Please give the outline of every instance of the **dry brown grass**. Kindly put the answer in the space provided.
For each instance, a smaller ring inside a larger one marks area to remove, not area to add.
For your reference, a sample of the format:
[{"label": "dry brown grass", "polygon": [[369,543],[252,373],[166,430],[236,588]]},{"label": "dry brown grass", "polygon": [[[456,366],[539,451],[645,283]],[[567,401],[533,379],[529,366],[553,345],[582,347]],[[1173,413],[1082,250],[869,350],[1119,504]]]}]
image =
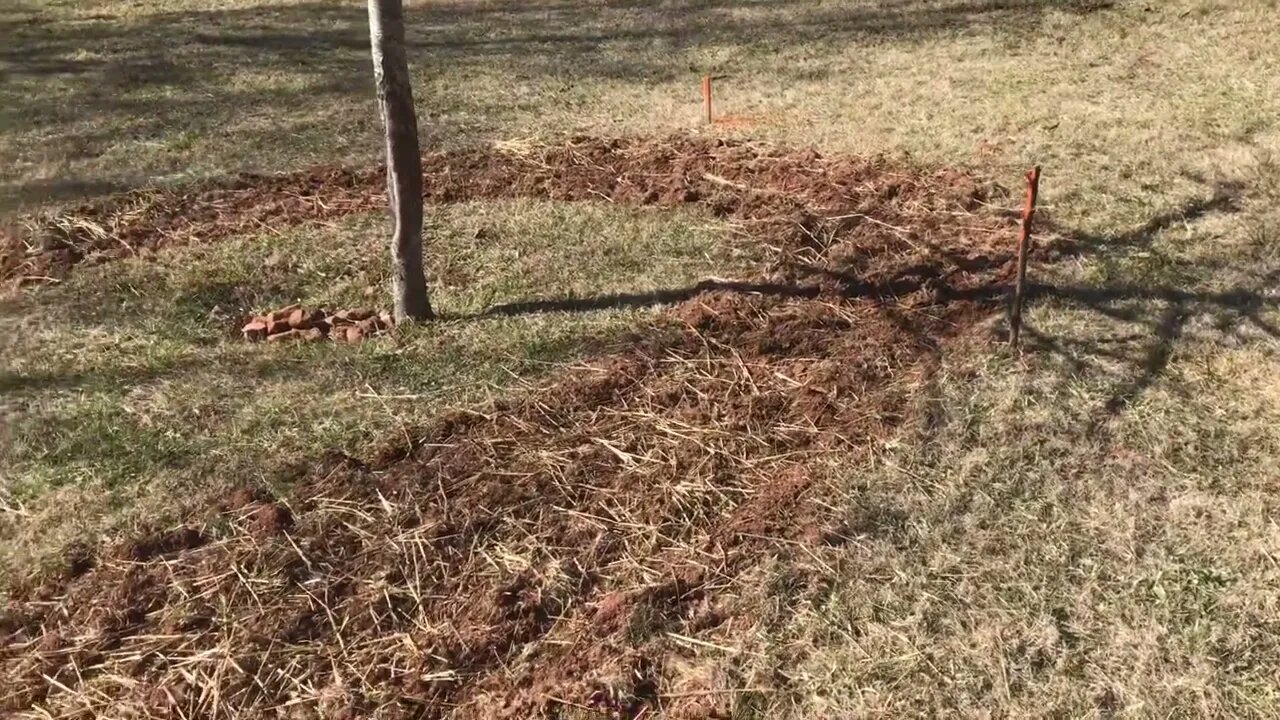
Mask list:
[{"label": "dry brown grass", "polygon": [[[984,189],[954,172],[920,176],[879,162],[704,143],[649,143],[583,142],[532,156],[577,182],[534,184],[560,196],[647,199],[646,185],[720,209],[768,259],[745,290],[709,290],[676,306],[661,327],[529,391],[394,434],[368,467],[355,461],[310,469],[291,491],[292,512],[234,501],[195,515],[196,527],[93,551],[33,588],[18,586],[2,626],[13,642],[0,659],[0,677],[16,688],[11,707],[103,714],[205,715],[225,704],[241,715],[270,714],[282,706],[323,714],[333,705],[384,717],[450,714],[460,717],[523,716],[567,703],[612,705],[626,717],[646,707],[702,714],[755,689],[721,676],[693,683],[682,666],[735,646],[734,633],[756,625],[756,607],[773,599],[736,586],[763,558],[816,557],[840,542],[844,526],[829,527],[832,463],[858,461],[901,422],[904,395],[945,343],[981,316],[990,284],[1009,275],[1012,256],[992,243],[1008,219],[981,206]],[[823,585],[826,576],[792,575],[792,590]],[[231,658],[201,673],[189,668],[210,656]],[[249,533],[221,532],[227,521],[248,523]],[[823,282],[787,279],[800,272]]]},{"label": "dry brown grass", "polygon": [[[1011,178],[1033,161],[1045,164],[1044,200],[1057,224],[1080,235],[1089,252],[1053,267],[1036,268],[1029,352],[1020,359],[987,348],[947,354],[934,377],[913,387],[920,425],[872,448],[872,461],[833,460],[828,503],[854,528],[850,544],[812,556],[769,551],[732,592],[763,598],[757,624],[693,649],[681,683],[728,689],[737,717],[1051,716],[1056,717],[1277,717],[1279,543],[1276,468],[1280,455],[1276,350],[1280,113],[1273,1],[1113,3],[860,2],[856,3],[414,3],[412,37],[425,136],[431,144],[605,130],[642,134],[698,128],[697,77],[708,70],[732,75],[718,86],[724,111],[763,118],[753,127],[717,130],[833,149],[905,152]],[[4,10],[6,85],[0,89],[0,180],[10,205],[251,168],[280,170],[315,161],[365,160],[375,151],[359,8],[320,3],[232,4],[202,11],[185,3],[28,5]],[[134,347],[126,371],[201,352],[157,317],[173,297],[126,279],[118,296],[142,296],[122,320],[62,335],[55,324],[34,334],[42,344],[13,356],[27,368],[50,357],[83,364]],[[119,379],[104,393],[62,392],[81,456],[125,457],[164,444],[112,446]],[[278,402],[250,402],[236,413],[239,440],[317,426],[326,442],[348,443],[365,414],[322,416]],[[31,527],[59,538],[60,510],[101,502],[87,471],[52,454],[47,470],[65,478]],[[472,342],[434,329],[420,347],[444,368],[482,361],[512,326],[501,324]],[[199,398],[207,383],[176,385],[159,400],[150,381],[142,404],[158,439],[183,415],[162,413],[175,396]],[[164,481],[129,466],[116,479],[126,505]],[[49,311],[74,318],[82,304],[71,286],[42,296]],[[370,350],[391,386],[412,368]],[[795,574],[827,578],[817,592],[792,592]],[[517,547],[493,562],[522,567],[531,548]],[[416,393],[448,383],[433,375],[410,382]],[[476,349],[462,358],[442,354],[459,344]],[[155,331],[143,346],[130,323]],[[29,326],[30,304],[13,316]],[[10,494],[6,516],[21,515]]]},{"label": "dry brown grass", "polygon": [[[835,150],[909,152],[932,160],[976,165],[1012,175],[1034,161],[1047,166],[1046,200],[1096,230],[1134,224],[1197,189],[1184,173],[1210,174],[1218,161],[1258,147],[1276,152],[1275,99],[1279,94],[1269,36],[1270,3],[1185,0],[1155,4],[1082,0],[1012,3],[961,0],[758,3],[550,3],[544,2],[411,2],[410,37],[426,145],[582,132],[656,134],[699,127],[698,77],[706,71],[731,76],[717,85],[725,112],[768,120],[733,132]],[[27,2],[4,17],[14,41],[5,56],[3,179],[10,201],[80,196],[88,191],[251,169],[276,170],[319,162],[364,161],[377,155],[375,118],[371,110],[362,8],[326,2],[232,2],[210,10],[179,0],[139,4],[99,0],[70,6]]]},{"label": "dry brown grass", "polygon": [[[495,304],[545,297],[548,288],[581,296],[650,290],[696,281],[737,263],[719,239],[726,230],[706,218],[532,201],[463,203],[433,214],[434,293],[453,319],[352,350],[330,345],[281,349],[236,343],[237,318],[251,311],[299,302],[353,307],[378,303],[366,290],[384,286],[383,214],[358,214],[324,226],[274,229],[209,245],[191,245],[84,268],[60,284],[6,299],[0,311],[4,365],[0,380],[6,414],[0,534],[5,538],[0,567],[15,573],[68,542],[149,517],[177,517],[217,489],[251,477],[265,480],[329,447],[359,452],[366,444],[419,424],[447,405],[486,397],[500,388],[516,386],[591,347],[607,346],[613,336],[652,315],[650,309],[615,308],[587,314],[560,313],[475,317]],[[586,258],[571,274],[562,269]]]}]

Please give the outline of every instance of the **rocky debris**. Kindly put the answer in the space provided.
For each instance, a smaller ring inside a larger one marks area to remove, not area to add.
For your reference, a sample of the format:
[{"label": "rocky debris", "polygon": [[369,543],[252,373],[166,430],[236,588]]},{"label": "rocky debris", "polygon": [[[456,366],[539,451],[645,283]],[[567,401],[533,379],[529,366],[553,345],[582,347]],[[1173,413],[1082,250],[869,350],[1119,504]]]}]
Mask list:
[{"label": "rocky debris", "polygon": [[275,311],[253,316],[241,329],[244,339],[253,342],[265,341],[270,342],[318,341],[329,339],[339,342],[354,343],[389,331],[395,327],[394,319],[389,312],[377,312],[368,308],[345,309],[335,311],[291,305]]},{"label": "rocky debris", "polygon": [[246,340],[256,341],[265,340],[267,336],[267,323],[255,318],[254,320],[245,325],[241,330]]}]

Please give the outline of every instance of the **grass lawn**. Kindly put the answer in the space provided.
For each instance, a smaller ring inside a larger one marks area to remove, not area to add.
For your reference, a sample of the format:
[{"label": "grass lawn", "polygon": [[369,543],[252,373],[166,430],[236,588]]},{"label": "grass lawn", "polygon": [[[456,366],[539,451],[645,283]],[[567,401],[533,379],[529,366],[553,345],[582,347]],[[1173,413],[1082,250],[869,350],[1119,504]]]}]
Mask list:
[{"label": "grass lawn", "polygon": [[[1072,0],[1002,3],[970,0],[894,2],[521,2],[408,2],[408,32],[424,146],[584,132],[644,134],[700,129],[699,77],[704,73],[727,74],[716,86],[720,110],[759,121],[732,132],[832,150],[906,152],[931,160],[976,166],[1009,177],[1036,161],[1046,166],[1046,201],[1077,226],[1116,233],[1188,198],[1218,175],[1232,176],[1278,151],[1275,99],[1280,91],[1270,39],[1271,3],[1197,0],[1151,3]],[[0,12],[9,47],[0,56],[5,82],[0,88],[0,196],[9,204],[75,197],[148,182],[174,182],[249,168],[275,170],[320,162],[365,162],[379,153],[363,7],[333,2],[227,2],[214,9],[181,0],[60,2],[22,1]]]},{"label": "grass lawn", "polygon": [[651,309],[482,317],[492,306],[545,296],[549,287],[559,296],[591,297],[616,292],[641,292],[688,284],[736,266],[722,224],[690,214],[618,210],[606,205],[511,201],[452,205],[431,217],[434,293],[443,321],[352,348],[326,343],[285,348],[240,342],[237,321],[250,311],[300,302],[309,306],[354,307],[378,303],[366,290],[384,287],[389,269],[381,236],[385,215],[357,215],[328,226],[307,226],[82,268],[59,286],[9,299],[0,309],[6,364],[0,383],[8,413],[5,465],[2,566],[14,571],[30,552],[52,552],[70,538],[92,536],[118,521],[181,517],[193,499],[253,477],[272,483],[293,464],[306,463],[328,448],[368,453],[368,444],[421,423],[444,407],[478,400],[617,340],[618,333],[646,322]]},{"label": "grass lawn", "polygon": [[[1070,717],[1277,717],[1280,691],[1280,208],[1280,61],[1273,0],[1092,1],[624,2],[410,2],[410,52],[425,147],[590,134],[714,133],[965,166],[1015,188],[1026,165],[1044,164],[1044,210],[1083,246],[1081,255],[1038,269],[1024,356],[993,348],[951,355],[915,395],[921,420],[875,450],[873,460],[840,466],[843,491],[830,501],[864,531],[838,557],[822,598],[789,599],[777,569],[759,570],[778,607],[720,664],[750,685],[785,675],[784,690],[735,699],[737,717],[1059,716]],[[651,315],[641,309],[465,319],[491,305],[536,297],[661,288],[741,268],[726,227],[704,216],[518,200],[430,208],[429,257],[436,304],[455,318],[362,346],[252,346],[229,341],[233,313],[301,301],[334,305],[371,303],[364,290],[384,282],[383,215],[354,217],[331,226],[291,227],[79,269],[64,282],[0,300],[0,433],[0,570],[21,576],[67,543],[164,517],[246,476],[286,485],[290,463],[332,447],[355,452],[438,411],[499,393],[611,343]],[[146,184],[179,184],[242,170],[285,170],[315,163],[371,163],[379,153],[363,14],[358,4],[237,0],[228,3],[20,0],[0,12],[0,206],[12,215]],[[698,77],[716,72],[719,107],[753,121],[733,128],[699,124]]]}]

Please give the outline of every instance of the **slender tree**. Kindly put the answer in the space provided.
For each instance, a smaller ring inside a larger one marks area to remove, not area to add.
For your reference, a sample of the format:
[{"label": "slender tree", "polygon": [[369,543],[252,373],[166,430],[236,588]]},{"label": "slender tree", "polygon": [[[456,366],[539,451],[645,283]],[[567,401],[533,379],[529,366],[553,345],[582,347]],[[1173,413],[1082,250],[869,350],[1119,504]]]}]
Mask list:
[{"label": "slender tree", "polygon": [[406,55],[404,19],[402,0],[368,0],[368,8],[372,55],[379,111],[385,130],[389,203],[394,226],[391,244],[395,314],[397,321],[430,319],[434,316],[428,298],[423,263],[423,180],[416,117]]}]

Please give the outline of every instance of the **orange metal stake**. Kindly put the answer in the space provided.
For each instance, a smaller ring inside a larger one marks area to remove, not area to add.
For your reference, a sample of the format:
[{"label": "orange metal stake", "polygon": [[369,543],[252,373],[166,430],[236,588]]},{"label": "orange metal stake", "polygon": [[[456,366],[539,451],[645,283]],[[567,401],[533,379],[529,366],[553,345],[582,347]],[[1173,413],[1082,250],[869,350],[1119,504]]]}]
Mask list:
[{"label": "orange metal stake", "polygon": [[712,75],[704,75],[702,79],[702,93],[704,100],[706,115],[707,124],[713,124],[712,95]]},{"label": "orange metal stake", "polygon": [[1016,284],[1010,319],[1010,340],[1013,347],[1019,347],[1022,321],[1022,311],[1025,297],[1027,264],[1031,241],[1032,225],[1036,206],[1041,168],[1036,166],[1026,173],[1027,187],[1026,200],[1022,217],[1018,247]]}]

